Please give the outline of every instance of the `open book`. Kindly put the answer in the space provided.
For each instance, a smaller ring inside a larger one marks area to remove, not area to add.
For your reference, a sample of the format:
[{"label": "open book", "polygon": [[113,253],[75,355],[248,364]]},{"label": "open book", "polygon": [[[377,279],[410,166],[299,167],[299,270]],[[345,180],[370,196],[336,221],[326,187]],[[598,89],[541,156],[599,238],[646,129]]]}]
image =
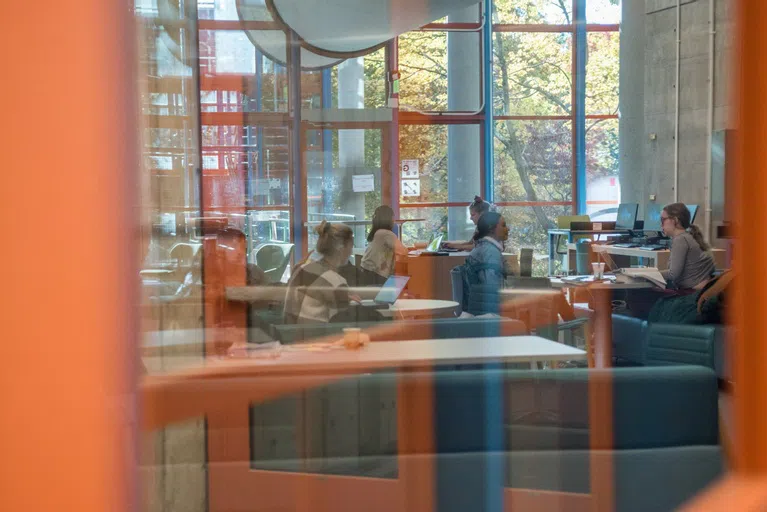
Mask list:
[{"label": "open book", "polygon": [[644,279],[661,288],[666,289],[666,280],[657,268],[646,267],[648,268],[627,268],[621,269],[621,273],[630,277]]}]

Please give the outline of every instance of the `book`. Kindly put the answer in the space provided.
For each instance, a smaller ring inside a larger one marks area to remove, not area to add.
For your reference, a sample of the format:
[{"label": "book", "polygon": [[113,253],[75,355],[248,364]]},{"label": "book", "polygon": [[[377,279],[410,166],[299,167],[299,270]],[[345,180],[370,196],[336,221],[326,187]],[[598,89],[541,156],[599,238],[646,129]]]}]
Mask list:
[{"label": "book", "polygon": [[665,289],[666,287],[666,280],[657,268],[648,267],[644,268],[625,268],[621,270],[623,274],[633,278],[643,279],[648,281],[660,288]]}]

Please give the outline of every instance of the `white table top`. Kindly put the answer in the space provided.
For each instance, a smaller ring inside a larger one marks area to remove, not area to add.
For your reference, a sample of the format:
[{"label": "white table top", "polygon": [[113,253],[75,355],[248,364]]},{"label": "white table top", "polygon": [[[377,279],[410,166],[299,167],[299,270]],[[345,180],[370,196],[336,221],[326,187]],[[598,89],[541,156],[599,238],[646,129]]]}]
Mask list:
[{"label": "white table top", "polygon": [[276,358],[251,358],[209,359],[209,370],[227,369],[229,373],[246,373],[259,375],[314,372],[361,371],[376,368],[417,366],[428,364],[472,364],[488,362],[528,362],[556,360],[586,360],[586,352],[582,350],[536,336],[506,336],[504,337],[438,339],[391,342],[373,342],[358,350],[310,348],[312,344],[287,346]]},{"label": "white table top", "polygon": [[553,287],[560,288],[566,287],[573,288],[616,290],[621,289],[647,289],[656,287],[651,283],[644,280],[625,278],[609,282],[583,283],[569,282],[559,278],[550,278]]},{"label": "white table top", "polygon": [[426,299],[399,299],[387,310],[380,310],[381,314],[386,315],[393,315],[399,313],[405,316],[413,316],[434,314],[452,312],[460,305],[455,301]]}]

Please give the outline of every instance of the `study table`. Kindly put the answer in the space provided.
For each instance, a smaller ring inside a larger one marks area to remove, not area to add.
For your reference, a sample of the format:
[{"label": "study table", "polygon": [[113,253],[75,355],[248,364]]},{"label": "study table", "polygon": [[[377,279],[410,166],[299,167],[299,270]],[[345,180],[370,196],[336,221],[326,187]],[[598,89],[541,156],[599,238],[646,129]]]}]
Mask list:
[{"label": "study table", "polygon": [[[670,250],[667,249],[654,251],[636,248],[617,247],[611,244],[603,244],[593,243],[591,247],[594,254],[599,256],[606,255],[610,257],[616,264],[618,268],[629,267],[631,258],[641,258],[646,262],[646,266],[654,267],[663,270],[667,269],[669,265],[670,255]],[[712,248],[711,251],[717,269],[722,269],[726,268],[726,251],[722,249]],[[576,244],[568,244],[568,259],[569,263],[568,268],[575,269]],[[602,260],[607,259],[602,256]]]},{"label": "study table", "polygon": [[554,262],[557,258],[557,247],[562,236],[567,237],[567,244],[572,244],[579,237],[590,236],[610,235],[615,236],[628,234],[629,230],[582,230],[560,229],[549,229],[548,234],[549,275],[553,275],[553,266]]}]

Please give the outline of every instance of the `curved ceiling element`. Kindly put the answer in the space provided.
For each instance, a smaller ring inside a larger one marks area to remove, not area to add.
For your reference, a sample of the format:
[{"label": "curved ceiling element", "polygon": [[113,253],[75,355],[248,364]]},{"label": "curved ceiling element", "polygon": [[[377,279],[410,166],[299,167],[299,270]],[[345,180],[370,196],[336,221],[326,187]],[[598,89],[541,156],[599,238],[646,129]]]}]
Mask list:
[{"label": "curved ceiling element", "polygon": [[265,0],[273,19],[289,30],[293,30],[301,40],[304,48],[320,55],[333,58],[348,58],[368,53],[380,47],[387,41],[464,8],[478,4],[480,0],[411,0],[407,1],[383,0]]},{"label": "curved ceiling element", "polygon": [[[287,60],[287,46],[286,35],[283,30],[245,30],[247,36],[254,46],[271,60],[284,65]],[[236,6],[239,19],[244,22],[252,21],[273,23],[274,20],[267,7],[264,0],[236,0]],[[302,48],[300,57],[302,70],[314,70],[333,66],[344,60],[341,58],[332,58],[323,56]]]}]

